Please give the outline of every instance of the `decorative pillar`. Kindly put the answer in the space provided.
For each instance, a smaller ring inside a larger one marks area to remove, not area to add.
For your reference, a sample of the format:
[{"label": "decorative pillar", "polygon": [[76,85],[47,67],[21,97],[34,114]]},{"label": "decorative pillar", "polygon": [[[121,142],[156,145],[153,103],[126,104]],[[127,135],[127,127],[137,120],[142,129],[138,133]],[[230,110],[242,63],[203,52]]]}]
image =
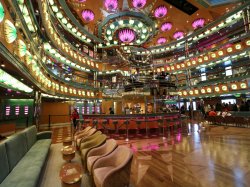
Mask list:
[{"label": "decorative pillar", "polygon": [[250,21],[249,23],[250,19],[250,11],[248,6],[247,8],[242,11],[244,24],[245,26],[245,31],[247,34],[250,30]]},{"label": "decorative pillar", "polygon": [[97,72],[94,72],[94,78],[93,76],[94,83],[94,87],[97,88],[98,87],[97,80]]},{"label": "decorative pillar", "polygon": [[84,114],[87,114],[88,101],[86,100],[84,100]]},{"label": "decorative pillar", "polygon": [[[34,96],[34,106],[33,104],[34,108],[33,122],[36,126],[38,130],[39,128],[39,123],[41,111],[41,107],[42,97],[40,92],[39,91],[35,91]],[[50,123],[48,124],[49,126],[50,129]]]}]

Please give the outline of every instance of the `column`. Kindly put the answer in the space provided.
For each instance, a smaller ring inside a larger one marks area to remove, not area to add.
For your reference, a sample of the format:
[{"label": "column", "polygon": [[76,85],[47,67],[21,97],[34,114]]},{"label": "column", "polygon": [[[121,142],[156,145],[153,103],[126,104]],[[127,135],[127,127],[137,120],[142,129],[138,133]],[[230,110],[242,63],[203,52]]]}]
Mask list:
[{"label": "column", "polygon": [[[33,122],[39,130],[39,123],[41,111],[41,107],[42,97],[40,91],[35,91],[34,96],[34,106],[33,104],[34,108],[33,121]],[[50,129],[50,123],[48,124],[49,126]]]}]

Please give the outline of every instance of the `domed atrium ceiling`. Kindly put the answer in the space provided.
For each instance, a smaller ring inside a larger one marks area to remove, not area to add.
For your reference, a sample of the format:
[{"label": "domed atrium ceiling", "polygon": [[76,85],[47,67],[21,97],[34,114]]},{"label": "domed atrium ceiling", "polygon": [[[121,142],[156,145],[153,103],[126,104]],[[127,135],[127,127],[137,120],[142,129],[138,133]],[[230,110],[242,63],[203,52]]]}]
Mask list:
[{"label": "domed atrium ceiling", "polygon": [[[188,97],[203,95],[215,95],[221,92],[237,91],[237,89],[230,88],[231,84],[236,84],[240,89],[242,84],[248,84],[245,75],[238,79],[231,77],[225,89],[223,82],[213,80],[223,75],[226,67],[236,68],[234,72],[241,72],[240,68],[246,67],[245,61],[247,61],[249,50],[249,22],[250,18],[249,7],[250,1],[230,0],[98,0],[44,0],[34,1],[30,0],[6,1],[0,0],[1,50],[2,65],[5,71],[2,76],[12,73],[13,77],[19,79],[24,74],[27,85],[33,85],[35,90],[39,90],[48,95],[66,98],[101,98],[106,89],[123,88],[130,84],[132,75],[136,75],[138,83],[153,83],[149,81],[156,80],[159,73],[174,75],[173,80],[178,88],[179,96]],[[1,84],[8,88],[5,78]],[[249,87],[242,86],[243,90]],[[18,73],[13,75],[13,70]],[[202,78],[205,72],[206,78]],[[30,90],[26,86],[24,90]],[[24,91],[18,87],[17,90]],[[6,61],[11,63],[2,63]]]}]

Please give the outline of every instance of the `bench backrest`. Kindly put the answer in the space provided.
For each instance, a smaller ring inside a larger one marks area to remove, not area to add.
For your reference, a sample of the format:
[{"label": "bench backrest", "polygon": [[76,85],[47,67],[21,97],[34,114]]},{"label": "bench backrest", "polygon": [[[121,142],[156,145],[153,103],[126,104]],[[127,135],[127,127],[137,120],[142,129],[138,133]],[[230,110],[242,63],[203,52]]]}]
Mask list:
[{"label": "bench backrest", "polygon": [[9,167],[7,155],[6,150],[5,143],[0,143],[0,183],[6,178],[9,173],[10,172]]},{"label": "bench backrest", "polygon": [[21,132],[22,133],[18,133],[12,136],[5,141],[7,155],[9,163],[9,167],[10,171],[14,168],[21,158],[25,155],[28,150],[27,141],[25,133]]},{"label": "bench backrest", "polygon": [[37,131],[35,126],[31,126],[23,131],[11,136],[5,140],[0,143],[0,183],[3,181],[16,165],[23,157],[26,153],[33,145],[37,140]]},{"label": "bench backrest", "polygon": [[25,135],[26,135],[28,150],[30,149],[37,140],[37,130],[35,126],[34,125],[24,130]]}]

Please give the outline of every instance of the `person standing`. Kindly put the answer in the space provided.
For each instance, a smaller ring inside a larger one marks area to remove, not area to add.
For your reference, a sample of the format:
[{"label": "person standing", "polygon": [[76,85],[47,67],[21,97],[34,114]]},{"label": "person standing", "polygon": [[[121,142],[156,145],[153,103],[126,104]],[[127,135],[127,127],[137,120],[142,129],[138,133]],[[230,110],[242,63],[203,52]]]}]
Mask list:
[{"label": "person standing", "polygon": [[109,108],[110,114],[114,114],[114,112],[112,108],[112,107]]},{"label": "person standing", "polygon": [[77,126],[77,119],[79,119],[79,114],[76,108],[72,111],[74,112],[71,114],[71,118],[73,122],[74,128],[75,130]]},{"label": "person standing", "polygon": [[184,115],[185,113],[185,108],[184,103],[181,107],[180,111],[182,112],[180,113]]}]

